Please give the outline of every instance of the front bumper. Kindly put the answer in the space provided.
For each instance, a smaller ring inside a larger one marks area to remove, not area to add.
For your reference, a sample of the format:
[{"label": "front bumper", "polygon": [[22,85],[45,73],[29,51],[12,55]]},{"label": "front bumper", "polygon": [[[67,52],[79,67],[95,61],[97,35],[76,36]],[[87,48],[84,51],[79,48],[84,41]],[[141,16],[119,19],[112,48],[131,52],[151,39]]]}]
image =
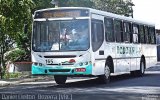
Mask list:
[{"label": "front bumper", "polygon": [[[66,67],[62,66],[37,66],[33,64],[32,67],[32,75],[92,75],[92,64],[86,65],[87,66],[75,67],[70,67],[64,66]],[[87,70],[83,72],[76,72],[76,68],[84,68]]]}]

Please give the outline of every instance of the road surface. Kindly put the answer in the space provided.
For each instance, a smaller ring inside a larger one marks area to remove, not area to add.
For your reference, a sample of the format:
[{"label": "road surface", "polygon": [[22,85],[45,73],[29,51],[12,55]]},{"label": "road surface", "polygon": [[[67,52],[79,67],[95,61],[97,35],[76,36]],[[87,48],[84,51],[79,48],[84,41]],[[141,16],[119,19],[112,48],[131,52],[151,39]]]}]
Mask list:
[{"label": "road surface", "polygon": [[153,70],[147,71],[143,77],[133,77],[127,74],[126,75],[114,76],[111,77],[111,82],[108,84],[100,84],[97,79],[90,79],[86,80],[82,79],[69,79],[65,85],[58,85],[53,81],[30,82],[26,83],[22,83],[18,85],[6,87],[0,87],[0,99],[5,100],[56,100],[118,100],[160,100],[160,70],[155,70],[151,69]]}]

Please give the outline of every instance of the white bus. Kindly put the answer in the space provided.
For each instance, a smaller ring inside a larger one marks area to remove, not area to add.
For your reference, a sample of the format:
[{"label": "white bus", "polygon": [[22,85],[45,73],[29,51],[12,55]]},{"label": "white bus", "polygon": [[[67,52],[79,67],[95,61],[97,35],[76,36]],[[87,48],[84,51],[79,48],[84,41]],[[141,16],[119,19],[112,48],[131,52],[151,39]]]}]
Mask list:
[{"label": "white bus", "polygon": [[39,10],[35,11],[34,18],[33,26],[32,43],[32,53],[31,51],[32,59],[32,75],[54,75],[55,80],[57,84],[65,84],[68,76],[97,76],[100,81],[104,83],[108,83],[112,74],[116,74],[129,73],[136,76],[142,76],[147,68],[152,65],[156,64],[157,60],[156,42],[155,31],[155,25],[135,20],[131,18],[118,15],[111,13],[93,9],[89,8],[79,7],[63,7],[61,8],[51,8]]}]

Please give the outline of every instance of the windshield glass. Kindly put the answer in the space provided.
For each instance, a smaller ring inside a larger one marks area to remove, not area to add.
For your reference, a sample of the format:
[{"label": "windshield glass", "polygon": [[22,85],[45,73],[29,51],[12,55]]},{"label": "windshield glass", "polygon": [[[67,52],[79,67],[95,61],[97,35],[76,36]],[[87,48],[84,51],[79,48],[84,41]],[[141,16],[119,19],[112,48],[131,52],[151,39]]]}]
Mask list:
[{"label": "windshield glass", "polygon": [[38,22],[40,21],[34,22],[33,32],[32,49],[39,52],[41,51],[45,52],[56,51],[62,51],[83,50],[87,50],[89,47],[89,31],[88,20],[86,19],[81,19],[77,20],[70,20],[52,21]]}]

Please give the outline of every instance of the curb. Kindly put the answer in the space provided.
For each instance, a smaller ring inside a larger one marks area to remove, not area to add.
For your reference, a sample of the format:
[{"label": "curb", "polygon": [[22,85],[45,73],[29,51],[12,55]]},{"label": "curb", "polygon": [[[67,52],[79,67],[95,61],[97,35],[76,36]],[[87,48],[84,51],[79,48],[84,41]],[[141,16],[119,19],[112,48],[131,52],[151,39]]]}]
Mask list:
[{"label": "curb", "polygon": [[[21,83],[30,82],[37,82],[35,81],[45,80],[47,78],[43,77],[45,78],[39,77],[37,78],[29,78],[16,81],[10,82],[12,81],[0,81],[0,87],[4,87],[13,85],[17,85]],[[51,80],[50,78],[49,80]],[[52,78],[52,80],[53,80],[53,79]]]},{"label": "curb", "polygon": [[38,81],[40,79],[23,79],[25,80],[21,80],[12,82],[2,81],[5,83],[1,83],[0,86],[1,87],[3,87],[13,85],[17,85],[21,83],[28,82]]},{"label": "curb", "polygon": [[10,82],[5,82],[4,80],[4,83],[0,83],[0,87],[3,87],[11,85],[10,84]]},{"label": "curb", "polygon": [[159,63],[158,61],[156,65],[160,65],[160,61]]}]

